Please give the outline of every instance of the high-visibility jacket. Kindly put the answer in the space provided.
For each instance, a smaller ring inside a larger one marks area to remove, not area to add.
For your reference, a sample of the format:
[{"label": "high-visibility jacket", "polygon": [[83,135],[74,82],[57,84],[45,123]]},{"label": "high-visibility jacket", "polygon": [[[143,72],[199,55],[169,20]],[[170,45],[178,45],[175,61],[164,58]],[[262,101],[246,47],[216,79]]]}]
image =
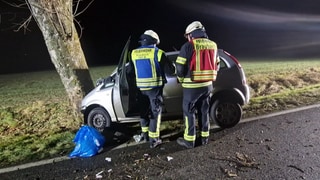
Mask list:
[{"label": "high-visibility jacket", "polygon": [[133,50],[131,54],[131,58],[134,65],[135,72],[136,76],[136,81],[137,87],[141,90],[148,90],[156,87],[160,87],[164,85],[163,78],[163,73],[160,66],[160,61],[163,54],[164,56],[164,51],[156,47],[152,46],[141,46],[141,47]]},{"label": "high-visibility jacket", "polygon": [[216,80],[217,72],[216,55],[217,57],[217,47],[216,43],[206,38],[197,38],[199,39],[194,39],[191,41],[194,47],[194,50],[191,59],[190,63],[191,79],[193,81],[199,82],[214,81]]},{"label": "high-visibility jacket", "polygon": [[177,71],[177,75],[179,80],[184,88],[195,88],[204,87],[212,84],[212,81],[216,80],[218,66],[219,62],[219,58],[217,56],[217,51],[218,51],[216,43],[206,38],[195,38],[189,42],[185,43],[182,47],[176,61]]}]

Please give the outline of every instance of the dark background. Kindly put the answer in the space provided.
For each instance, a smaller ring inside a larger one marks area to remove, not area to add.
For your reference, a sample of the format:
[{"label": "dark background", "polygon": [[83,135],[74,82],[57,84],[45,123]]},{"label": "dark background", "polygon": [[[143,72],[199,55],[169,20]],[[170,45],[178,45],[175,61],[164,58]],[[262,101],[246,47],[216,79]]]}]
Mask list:
[{"label": "dark background", "polygon": [[[116,64],[126,40],[131,36],[134,46],[138,45],[138,38],[146,29],[152,29],[158,33],[161,42],[159,47],[166,51],[178,50],[185,41],[183,34],[187,25],[195,20],[201,21],[204,25],[210,38],[217,42],[219,48],[225,49],[240,60],[246,58],[281,58],[309,58],[320,57],[319,49],[320,45],[320,2],[313,0],[271,0],[267,1],[245,0],[207,0],[166,0],[158,1],[136,0],[110,1],[102,0],[95,0],[86,11],[76,17],[82,26],[81,42],[89,67],[103,65]],[[0,74],[45,70],[54,68],[47,51],[41,32],[34,21],[29,24],[27,30],[15,32],[17,25],[30,16],[28,8],[13,8],[0,1]],[[82,0],[81,9],[91,1]]]}]

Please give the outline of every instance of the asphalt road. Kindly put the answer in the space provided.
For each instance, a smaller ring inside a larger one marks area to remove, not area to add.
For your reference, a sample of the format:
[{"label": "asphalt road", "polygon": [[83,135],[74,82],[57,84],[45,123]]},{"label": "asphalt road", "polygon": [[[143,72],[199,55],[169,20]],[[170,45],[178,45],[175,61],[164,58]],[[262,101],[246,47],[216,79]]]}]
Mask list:
[{"label": "asphalt road", "polygon": [[316,180],[320,178],[320,104],[255,118],[245,119],[235,127],[229,129],[221,130],[213,128],[211,132],[209,145],[199,146],[193,149],[185,149],[181,147],[175,142],[176,136],[164,135],[165,143],[160,148],[150,149],[147,144],[141,144],[129,143],[113,149],[107,149],[102,153],[90,158],[77,158],[71,159],[64,157],[58,159],[43,161],[15,167],[0,169],[0,180],[23,179],[118,179],[265,179],[276,180],[281,179],[292,180],[299,179]]}]

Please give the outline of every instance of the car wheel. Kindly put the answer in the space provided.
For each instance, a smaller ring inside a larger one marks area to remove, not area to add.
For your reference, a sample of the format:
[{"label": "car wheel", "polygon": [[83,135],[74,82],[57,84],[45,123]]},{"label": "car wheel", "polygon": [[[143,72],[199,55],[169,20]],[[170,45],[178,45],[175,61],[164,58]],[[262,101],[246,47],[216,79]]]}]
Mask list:
[{"label": "car wheel", "polygon": [[100,107],[95,107],[97,108],[92,109],[88,115],[88,117],[87,122],[89,126],[93,127],[99,131],[99,132],[103,132],[105,128],[110,126],[110,124],[111,120],[109,115],[104,109]]},{"label": "car wheel", "polygon": [[210,117],[216,124],[222,128],[230,128],[238,124],[242,116],[242,109],[240,105],[238,103],[226,102],[220,100],[216,100],[213,104],[210,109]]}]

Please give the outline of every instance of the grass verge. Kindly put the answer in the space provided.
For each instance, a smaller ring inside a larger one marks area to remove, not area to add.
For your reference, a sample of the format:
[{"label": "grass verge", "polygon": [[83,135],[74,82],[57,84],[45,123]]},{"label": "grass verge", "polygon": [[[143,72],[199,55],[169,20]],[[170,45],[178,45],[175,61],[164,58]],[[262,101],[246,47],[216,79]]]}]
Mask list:
[{"label": "grass verge", "polygon": [[[0,167],[5,167],[48,158],[66,155],[71,152],[74,146],[72,141],[79,126],[72,118],[68,105],[65,101],[66,95],[62,84],[55,70],[39,72],[4,75],[0,75],[0,97],[1,101],[0,108]],[[243,118],[251,117],[306,105],[315,104],[320,102],[320,60],[290,60],[256,61],[240,61],[246,73],[251,95],[250,103],[243,107]],[[114,68],[114,66],[97,67],[90,70],[93,80],[107,76]],[[168,128],[177,126],[172,122],[162,124],[162,130]]]}]

